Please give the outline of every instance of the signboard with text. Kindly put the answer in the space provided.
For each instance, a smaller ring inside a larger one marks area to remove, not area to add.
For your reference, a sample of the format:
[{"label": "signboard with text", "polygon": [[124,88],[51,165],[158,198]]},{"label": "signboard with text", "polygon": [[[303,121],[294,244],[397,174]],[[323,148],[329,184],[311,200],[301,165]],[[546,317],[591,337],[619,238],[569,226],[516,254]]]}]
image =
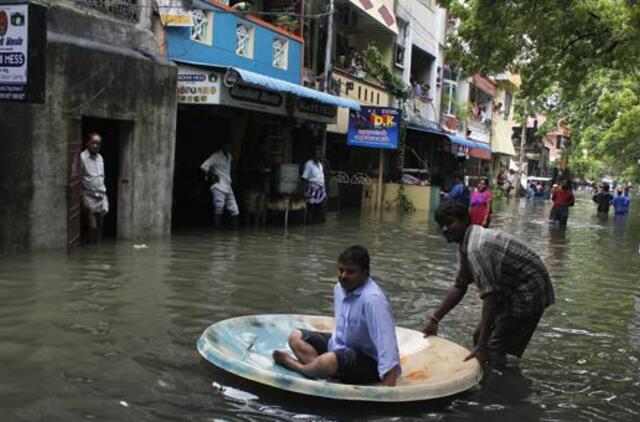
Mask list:
[{"label": "signboard with text", "polygon": [[179,65],[177,89],[178,102],[184,104],[220,104],[221,75],[216,72],[209,70]]},{"label": "signboard with text", "polygon": [[0,4],[0,100],[24,102],[44,102],[45,69],[46,57],[46,9],[42,6],[25,3],[18,4]]},{"label": "signboard with text", "polygon": [[388,149],[397,149],[401,117],[400,110],[392,108],[382,107],[371,107],[363,106],[360,111],[350,111],[349,116],[349,127],[347,137],[347,141],[348,145],[362,147]]}]

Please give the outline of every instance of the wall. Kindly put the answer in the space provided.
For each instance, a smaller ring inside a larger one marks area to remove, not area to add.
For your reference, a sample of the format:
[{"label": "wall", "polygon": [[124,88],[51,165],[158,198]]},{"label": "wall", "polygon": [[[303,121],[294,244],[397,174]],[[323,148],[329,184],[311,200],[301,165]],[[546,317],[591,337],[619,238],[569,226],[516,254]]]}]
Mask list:
[{"label": "wall", "polygon": [[[266,22],[262,25],[253,20],[242,19],[236,14],[211,5],[207,7],[214,12],[212,46],[190,40],[191,28],[187,27],[167,27],[167,54],[170,59],[195,63],[237,67],[293,83],[300,84],[302,80],[302,62],[303,43],[296,37],[288,36],[274,30]],[[236,31],[237,25],[242,22],[254,27],[254,45],[252,58],[243,57],[236,54]],[[286,70],[273,67],[273,41],[274,37],[284,38],[288,40],[288,66]]]},{"label": "wall", "polygon": [[[120,234],[124,237],[143,238],[169,235],[170,230],[174,143],[175,139],[176,81],[176,67],[153,54],[157,46],[150,31],[138,29],[133,25],[106,19],[91,11],[80,13],[64,6],[48,8],[46,99],[44,104],[0,103],[0,115],[7,126],[3,125],[2,139],[10,141],[0,143],[0,204],[0,251],[10,251],[65,247],[67,243],[67,207],[68,141],[80,135],[81,118],[85,116],[114,119],[132,122],[132,135],[124,149],[130,160],[128,179],[130,196],[128,203],[119,204],[129,209],[119,217],[127,215],[130,221],[123,222]],[[120,170],[128,168],[124,159]],[[146,46],[153,50],[141,50]]]}]

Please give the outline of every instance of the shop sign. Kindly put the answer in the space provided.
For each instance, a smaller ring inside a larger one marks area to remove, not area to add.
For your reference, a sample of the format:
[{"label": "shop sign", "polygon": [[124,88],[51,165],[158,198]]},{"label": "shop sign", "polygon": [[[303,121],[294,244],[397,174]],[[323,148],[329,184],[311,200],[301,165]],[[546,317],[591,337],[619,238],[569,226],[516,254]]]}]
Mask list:
[{"label": "shop sign", "polygon": [[177,87],[178,102],[184,104],[220,104],[220,100],[221,76],[214,71],[185,66],[179,66],[178,80]]},{"label": "shop sign", "polygon": [[363,106],[360,111],[350,111],[349,116],[349,127],[347,137],[347,145],[373,148],[396,149],[398,143],[400,119],[401,117],[400,110],[392,108],[378,107],[369,107]]},{"label": "shop sign", "polygon": [[464,145],[456,144],[454,149],[452,149],[456,152],[454,152],[457,157],[461,157],[469,158],[470,152],[470,147]]},{"label": "shop sign", "polygon": [[287,115],[284,98],[284,94],[239,83],[228,88],[224,87],[221,94],[221,104],[226,106],[252,110],[268,113],[283,115]]},{"label": "shop sign", "polygon": [[40,103],[44,101],[44,95],[46,48],[46,9],[40,5],[26,4],[0,4],[0,100]]},{"label": "shop sign", "polygon": [[336,106],[323,103],[307,98],[296,97],[295,106],[293,115],[297,118],[305,119],[323,123],[335,123],[337,115],[337,108]]}]

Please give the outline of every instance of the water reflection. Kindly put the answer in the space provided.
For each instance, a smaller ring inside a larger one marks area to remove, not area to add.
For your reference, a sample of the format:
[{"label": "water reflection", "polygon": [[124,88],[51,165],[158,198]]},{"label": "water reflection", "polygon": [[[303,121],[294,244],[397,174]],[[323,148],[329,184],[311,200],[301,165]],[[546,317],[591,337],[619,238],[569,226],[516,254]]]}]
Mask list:
[{"label": "water reflection", "polygon": [[[547,225],[548,202],[519,201],[497,204],[492,227],[507,230],[524,239],[545,259],[555,283],[557,303],[546,312],[522,362],[513,362],[503,372],[489,372],[479,388],[453,397],[432,402],[397,405],[346,403],[304,397],[247,382],[215,368],[196,354],[195,341],[208,324],[234,316],[259,313],[294,313],[331,314],[336,255],[350,243],[364,243],[372,254],[372,273],[387,292],[399,324],[418,330],[454,279],[456,267],[455,245],[446,244],[434,222],[421,214],[331,214],[326,225],[290,226],[288,232],[276,227],[249,231],[212,233],[205,230],[179,233],[169,242],[154,242],[143,248],[125,242],[78,250],[70,255],[58,252],[0,258],[0,420],[72,420],[96,418],[108,420],[334,420],[338,419],[385,420],[396,418],[420,420],[638,420],[640,411],[636,392],[640,386],[640,297],[638,249],[640,226],[635,210],[622,222],[611,217],[599,222],[590,202],[579,197],[566,229]],[[468,347],[481,304],[471,291],[441,326],[441,335]]]}]

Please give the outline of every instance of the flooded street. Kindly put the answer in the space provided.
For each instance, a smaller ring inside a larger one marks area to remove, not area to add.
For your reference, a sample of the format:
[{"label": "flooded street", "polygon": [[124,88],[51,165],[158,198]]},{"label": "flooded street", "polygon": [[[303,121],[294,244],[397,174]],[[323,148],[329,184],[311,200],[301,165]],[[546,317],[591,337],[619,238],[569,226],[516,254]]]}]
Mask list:
[{"label": "flooded street", "polygon": [[[70,255],[60,251],[0,258],[0,421],[100,420],[333,420],[340,419],[381,420],[393,417],[418,420],[640,420],[640,224],[637,206],[633,206],[628,221],[597,221],[593,204],[580,195],[565,231],[547,225],[548,203],[524,201],[498,204],[493,226],[519,235],[543,257],[555,281],[556,303],[545,315],[521,363],[500,371],[488,371],[480,388],[446,399],[415,404],[379,405],[336,402],[294,395],[238,379],[212,366],[197,354],[195,342],[204,329],[215,321],[247,314],[274,313],[332,314],[332,286],[335,280],[335,258],[343,248],[357,242],[370,248],[373,276],[388,293],[398,325],[419,330],[452,281],[456,270],[455,247],[444,242],[434,221],[423,214],[370,216],[353,213],[330,214],[326,225],[292,226],[286,235],[281,227],[236,232],[181,232],[166,242],[148,243],[146,249],[127,242],[74,250]],[[440,335],[468,347],[480,310],[475,288],[471,288],[465,299],[442,323]]]}]

